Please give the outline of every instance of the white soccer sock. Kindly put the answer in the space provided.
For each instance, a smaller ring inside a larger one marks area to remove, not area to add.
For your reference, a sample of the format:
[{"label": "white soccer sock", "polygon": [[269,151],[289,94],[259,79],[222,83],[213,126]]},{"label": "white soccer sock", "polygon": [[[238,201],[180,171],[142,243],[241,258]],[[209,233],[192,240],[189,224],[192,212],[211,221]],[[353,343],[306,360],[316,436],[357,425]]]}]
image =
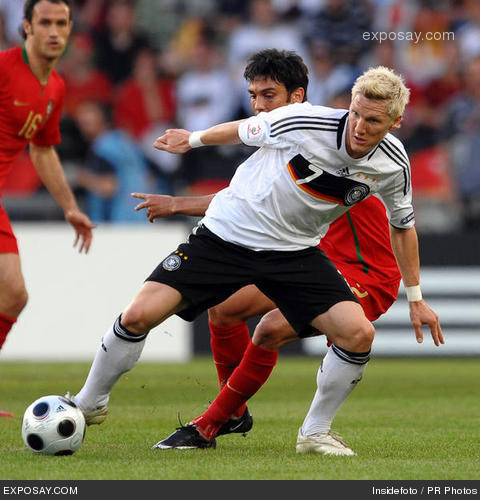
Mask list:
[{"label": "white soccer sock", "polygon": [[121,375],[134,367],[140,356],[146,341],[147,334],[138,336],[132,334],[122,326],[119,317],[102,339],[102,343],[98,349],[85,384],[77,395],[72,399],[86,413],[93,411],[108,404],[111,391]]},{"label": "white soccer sock", "polygon": [[303,423],[301,430],[303,436],[329,432],[333,419],[343,403],[361,379],[369,358],[369,353],[351,353],[332,345],[323,360],[317,374],[317,390],[308,412]]}]

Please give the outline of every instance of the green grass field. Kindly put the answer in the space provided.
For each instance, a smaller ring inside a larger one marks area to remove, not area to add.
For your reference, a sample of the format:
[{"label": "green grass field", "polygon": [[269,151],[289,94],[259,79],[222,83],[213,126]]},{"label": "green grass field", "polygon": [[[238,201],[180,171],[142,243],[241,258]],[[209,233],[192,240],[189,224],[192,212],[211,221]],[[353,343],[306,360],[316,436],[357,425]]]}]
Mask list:
[{"label": "green grass field", "polygon": [[216,450],[150,450],[151,446],[172,432],[178,424],[177,412],[185,422],[203,411],[216,393],[216,375],[211,360],[200,358],[188,364],[140,364],[117,384],[110,403],[110,416],[104,424],[88,428],[84,444],[72,457],[37,457],[24,447],[20,433],[21,420],[25,407],[40,395],[78,391],[88,370],[88,364],[52,364],[0,363],[0,409],[14,412],[14,418],[0,418],[0,479],[360,479],[480,479],[480,363],[475,359],[450,360],[446,359],[372,360],[362,381],[338,414],[333,426],[358,453],[358,457],[329,457],[313,455],[296,455],[295,450],[296,435],[313,395],[319,359],[281,357],[270,380],[249,404],[255,420],[254,428],[246,438],[236,435],[219,437]]}]

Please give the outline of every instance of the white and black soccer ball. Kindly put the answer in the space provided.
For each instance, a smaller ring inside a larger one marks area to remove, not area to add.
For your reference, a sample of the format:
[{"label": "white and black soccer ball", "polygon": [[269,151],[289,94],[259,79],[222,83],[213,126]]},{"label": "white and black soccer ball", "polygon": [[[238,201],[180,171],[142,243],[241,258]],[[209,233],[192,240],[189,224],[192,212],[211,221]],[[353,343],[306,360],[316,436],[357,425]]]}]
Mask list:
[{"label": "white and black soccer ball", "polygon": [[22,424],[22,437],[25,444],[33,453],[45,455],[70,455],[80,448],[84,438],[86,427],[84,415],[78,407],[70,400],[58,395],[48,395],[40,398],[33,402],[25,411]]}]

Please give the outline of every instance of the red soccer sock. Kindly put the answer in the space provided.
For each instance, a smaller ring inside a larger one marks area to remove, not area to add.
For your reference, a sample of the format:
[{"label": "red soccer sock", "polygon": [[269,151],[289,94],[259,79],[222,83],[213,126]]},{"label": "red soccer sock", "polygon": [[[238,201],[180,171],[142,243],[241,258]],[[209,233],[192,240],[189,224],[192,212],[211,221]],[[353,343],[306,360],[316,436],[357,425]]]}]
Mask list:
[{"label": "red soccer sock", "polygon": [[[237,324],[226,326],[215,325],[209,321],[209,325],[211,334],[211,347],[219,381],[219,389],[221,390],[235,369],[240,364],[246,349],[250,342],[250,335],[247,324],[243,322]],[[234,416],[242,416],[246,408],[244,405],[238,409]]]},{"label": "red soccer sock", "polygon": [[1,349],[11,328],[16,321],[16,318],[12,318],[4,315],[0,313],[0,349]]},{"label": "red soccer sock", "polygon": [[224,326],[215,325],[209,321],[209,325],[211,334],[211,347],[218,376],[220,389],[223,387],[230,376],[241,361],[250,341],[250,335],[247,324],[243,322],[234,325]]},{"label": "red soccer sock", "polygon": [[276,363],[278,356],[278,351],[271,351],[255,345],[251,341],[241,362],[230,377],[227,383],[216,398],[205,412],[200,416],[193,420],[202,436],[209,440],[215,436],[222,424],[228,420],[231,416],[237,412],[238,408],[245,404],[248,399],[255,394],[266,381],[270,375]]}]

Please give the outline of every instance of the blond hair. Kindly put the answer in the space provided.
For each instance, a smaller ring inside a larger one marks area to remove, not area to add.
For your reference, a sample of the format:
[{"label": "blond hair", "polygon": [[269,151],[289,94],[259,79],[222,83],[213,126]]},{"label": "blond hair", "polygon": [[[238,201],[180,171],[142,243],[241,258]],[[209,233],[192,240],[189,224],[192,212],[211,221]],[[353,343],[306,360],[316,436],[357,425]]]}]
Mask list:
[{"label": "blond hair", "polygon": [[410,97],[410,91],[405,85],[402,77],[389,68],[383,66],[379,66],[374,68],[370,68],[357,78],[352,88],[352,100],[358,93],[369,99],[379,100],[385,102],[388,115],[393,120],[402,115]]}]

